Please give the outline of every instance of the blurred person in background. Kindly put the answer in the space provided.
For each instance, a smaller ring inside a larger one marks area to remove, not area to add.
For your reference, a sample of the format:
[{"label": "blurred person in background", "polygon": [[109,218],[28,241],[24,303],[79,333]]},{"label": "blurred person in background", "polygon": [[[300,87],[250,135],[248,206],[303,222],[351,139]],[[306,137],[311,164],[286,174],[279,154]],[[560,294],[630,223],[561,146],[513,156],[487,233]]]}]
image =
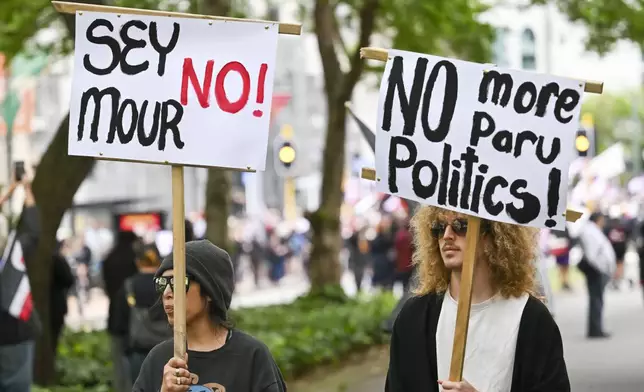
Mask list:
[{"label": "blurred person in background", "polygon": [[468,222],[466,216],[436,207],[422,207],[413,217],[412,224],[417,250],[414,257],[418,270],[418,286],[415,293],[405,304],[394,324],[390,347],[390,359],[385,392],[433,392],[444,391],[481,392],[502,391],[569,392],[571,388],[564,358],[562,338],[558,327],[545,305],[531,294],[535,289],[535,272],[532,262],[536,257],[537,241],[535,229],[506,223],[483,220],[475,256],[474,277],[472,284],[472,300],[463,378],[460,382],[448,381],[461,280],[461,272],[465,251]]},{"label": "blurred person in background", "polygon": [[396,277],[396,280],[401,282],[403,286],[403,292],[408,292],[412,276],[413,269],[412,258],[414,250],[413,241],[409,219],[405,217],[401,220],[398,231],[395,236]]},{"label": "blurred person in background", "polygon": [[368,263],[369,255],[369,244],[366,238],[366,228],[364,222],[356,222],[353,231],[346,242],[347,249],[349,254],[348,261],[348,266],[354,275],[355,284],[357,288],[357,292],[361,292],[365,269]]},{"label": "blurred person in background", "polygon": [[[181,310],[186,313],[186,325],[187,351],[186,358],[173,357],[173,339],[168,340],[154,347],[145,360],[132,392],[187,391],[276,392],[286,392],[286,385],[279,369],[266,345],[248,334],[232,327],[228,314],[235,286],[232,263],[227,253],[207,240],[186,242],[186,308]],[[173,325],[175,311],[173,293],[175,285],[173,274],[173,256],[169,255],[163,261],[155,276],[155,285],[158,293],[162,295],[163,306],[169,323]]]},{"label": "blurred person in background", "polygon": [[561,286],[563,290],[570,291],[571,289],[569,278],[569,274],[570,238],[567,230],[561,231],[553,230],[549,232],[548,253],[554,257],[558,268],[561,280]]},{"label": "blurred person in background", "polygon": [[116,296],[114,320],[114,331],[121,336],[124,344],[124,351],[127,355],[131,379],[136,380],[144,360],[152,348],[158,344],[172,337],[172,330],[169,326],[155,287],[154,276],[161,263],[161,257],[155,244],[140,244],[136,250],[136,263],[138,272],[125,280],[123,286]]},{"label": "blurred person in background", "polygon": [[392,232],[392,224],[391,219],[387,216],[382,216],[376,227],[375,237],[370,242],[369,247],[373,271],[372,282],[372,287],[378,287],[388,291],[392,290],[395,276],[394,247],[394,235]]},{"label": "blurred person in background", "polygon": [[65,317],[68,311],[68,295],[75,282],[75,278],[69,263],[64,255],[65,241],[58,241],[53,255],[52,266],[52,273],[50,299],[50,324],[52,340],[52,349],[55,357],[57,353],[58,344],[65,321]]},{"label": "blurred person in background", "polygon": [[627,250],[628,240],[630,237],[629,228],[627,223],[621,213],[621,209],[619,205],[615,205],[610,208],[608,219],[604,218],[605,221],[603,230],[613,248],[616,259],[616,266],[614,275],[612,278],[612,288],[618,290],[624,277],[624,260]]},{"label": "blurred person in background", "polygon": [[614,275],[616,267],[616,255],[611,243],[604,233],[605,229],[605,217],[599,211],[591,214],[587,222],[582,222],[580,230],[575,240],[580,246],[583,255],[577,267],[586,277],[589,300],[589,305],[587,331],[587,338],[606,338],[610,336],[604,329],[603,324],[604,292],[606,286]]},{"label": "blurred person in background", "polygon": [[[15,238],[10,238],[10,224],[4,216],[0,216],[0,305],[0,372],[0,392],[30,392],[32,384],[35,339],[41,331],[42,326],[33,305],[29,288],[23,284],[23,278],[29,279],[25,276],[27,261],[34,257],[41,234],[39,214],[31,187],[30,179],[25,175],[22,179],[15,178],[14,182],[10,185],[7,193],[0,197],[0,208],[11,196],[16,189],[21,186],[25,196],[22,213],[18,225]],[[24,300],[19,315],[12,310],[13,304]],[[20,298],[21,294],[28,297]]]},{"label": "blurred person in background", "polygon": [[135,247],[139,240],[137,236],[131,231],[122,231],[117,233],[115,241],[115,245],[102,264],[102,271],[106,294],[109,300],[108,319],[107,329],[111,339],[111,350],[113,369],[113,380],[112,387],[117,392],[131,391],[131,383],[129,367],[124,349],[127,345],[122,336],[115,323],[115,313],[117,301],[117,294],[122,287],[126,279],[136,274],[138,271],[135,260],[136,260]]}]

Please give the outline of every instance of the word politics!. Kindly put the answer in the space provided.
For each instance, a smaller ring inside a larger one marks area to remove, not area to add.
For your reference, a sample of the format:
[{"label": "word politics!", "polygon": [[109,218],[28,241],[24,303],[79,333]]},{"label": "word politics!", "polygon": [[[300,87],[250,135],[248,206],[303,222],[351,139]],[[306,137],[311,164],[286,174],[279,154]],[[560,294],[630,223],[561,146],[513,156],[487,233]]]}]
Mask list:
[{"label": "word politics!", "polygon": [[[69,154],[120,159],[210,166],[254,168],[264,170],[269,118],[263,114],[270,111],[272,88],[278,31],[277,25],[273,24],[143,16],[139,15],[84,12],[77,15],[75,66],[72,99],[69,146]],[[234,155],[232,149],[247,149],[248,154]],[[259,153],[252,159],[250,153]]]},{"label": "word politics!", "polygon": [[378,190],[423,203],[493,220],[532,226],[563,229],[565,222],[568,168],[574,156],[572,146],[577,128],[583,85],[579,81],[513,70],[502,70],[481,64],[394,50],[390,54],[381,85],[378,124],[379,130],[376,142],[376,171],[379,177]]}]

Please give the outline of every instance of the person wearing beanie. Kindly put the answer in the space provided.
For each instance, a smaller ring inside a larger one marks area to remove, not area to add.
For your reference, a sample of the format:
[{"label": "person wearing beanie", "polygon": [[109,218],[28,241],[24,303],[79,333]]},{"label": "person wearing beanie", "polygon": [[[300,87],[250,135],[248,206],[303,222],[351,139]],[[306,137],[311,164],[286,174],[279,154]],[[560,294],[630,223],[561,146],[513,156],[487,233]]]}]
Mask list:
[{"label": "person wearing beanie", "polygon": [[[185,359],[173,357],[174,343],[172,339],[163,342],[154,347],[145,359],[133,388],[133,392],[166,392],[203,391],[224,392],[228,391],[243,392],[286,392],[287,388],[280,370],[266,345],[255,338],[233,327],[228,315],[235,283],[232,261],[228,253],[207,240],[186,242],[186,320],[187,354]],[[174,322],[173,281],[173,255],[169,254],[155,273],[155,285],[170,325]]]}]

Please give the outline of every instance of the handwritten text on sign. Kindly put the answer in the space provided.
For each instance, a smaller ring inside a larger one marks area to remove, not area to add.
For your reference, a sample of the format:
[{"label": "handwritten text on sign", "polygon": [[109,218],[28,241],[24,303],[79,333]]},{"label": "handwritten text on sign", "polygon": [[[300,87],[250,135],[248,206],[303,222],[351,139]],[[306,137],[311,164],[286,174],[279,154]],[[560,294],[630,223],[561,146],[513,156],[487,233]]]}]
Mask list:
[{"label": "handwritten text on sign", "polygon": [[568,168],[573,158],[573,144],[578,122],[583,85],[574,80],[513,70],[492,69],[486,65],[399,51],[390,51],[381,86],[376,151],[376,172],[380,178],[377,190],[428,204],[493,220],[533,226],[563,229],[565,222]]},{"label": "handwritten text on sign", "polygon": [[75,62],[70,121],[69,154],[102,158],[261,170],[265,168],[278,31],[278,24],[222,21],[85,12],[77,14]]}]

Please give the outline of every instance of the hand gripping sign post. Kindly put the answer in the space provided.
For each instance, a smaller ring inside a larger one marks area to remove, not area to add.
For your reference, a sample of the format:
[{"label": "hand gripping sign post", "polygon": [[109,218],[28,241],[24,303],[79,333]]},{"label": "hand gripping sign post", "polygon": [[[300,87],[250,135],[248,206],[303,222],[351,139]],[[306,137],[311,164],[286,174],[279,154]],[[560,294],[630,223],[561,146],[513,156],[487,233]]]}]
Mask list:
[{"label": "hand gripping sign post", "polygon": [[409,52],[371,48],[361,48],[361,57],[387,62],[381,84],[376,137],[376,169],[363,169],[362,177],[377,181],[376,190],[421,203],[440,207],[468,215],[468,224],[449,379],[461,382],[468,328],[475,253],[480,232],[481,218],[541,228],[564,229],[566,220],[575,221],[582,214],[566,209],[568,167],[574,158],[574,139],[578,126],[583,92],[602,93],[603,84],[514,70],[501,69],[493,66]]},{"label": "hand gripping sign post", "polygon": [[172,165],[174,285],[175,318],[174,323],[174,356],[186,358],[186,322],[184,194],[183,166],[215,167],[246,171],[264,170],[267,152],[272,93],[278,34],[300,35],[301,25],[293,24],[71,3],[53,1],[53,5],[61,13],[76,13],[75,61],[71,101],[68,151],[70,155],[94,157],[100,159],[151,163]]}]

